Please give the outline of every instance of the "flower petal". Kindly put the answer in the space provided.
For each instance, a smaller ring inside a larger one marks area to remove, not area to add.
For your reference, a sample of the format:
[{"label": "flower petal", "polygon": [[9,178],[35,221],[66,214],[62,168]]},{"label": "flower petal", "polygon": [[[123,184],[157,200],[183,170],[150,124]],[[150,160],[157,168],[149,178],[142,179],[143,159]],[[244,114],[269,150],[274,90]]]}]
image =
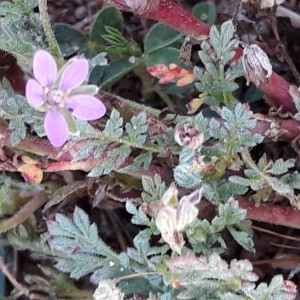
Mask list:
[{"label": "flower petal", "polygon": [[37,81],[33,79],[29,79],[26,84],[25,93],[27,99],[30,105],[36,108],[40,107],[45,102],[44,95],[44,90],[42,86]]},{"label": "flower petal", "polygon": [[61,76],[61,78],[59,86],[60,89],[66,90],[75,88],[81,85],[85,80],[88,74],[89,70],[89,65],[87,60],[85,59],[77,59],[72,62],[66,66]]},{"label": "flower petal", "polygon": [[67,140],[69,135],[68,132],[68,126],[67,122],[64,117],[58,110],[52,109],[47,112],[44,123],[44,126],[46,134],[51,144],[55,147],[59,147],[63,145]]},{"label": "flower petal", "polygon": [[50,87],[54,84],[57,74],[57,66],[55,61],[51,54],[44,50],[40,50],[35,53],[33,61],[33,73],[35,78],[42,86],[46,87]]},{"label": "flower petal", "polygon": [[106,112],[106,108],[102,102],[100,100],[93,96],[89,95],[75,95],[70,97],[66,107],[72,114],[74,116],[80,119],[89,121],[90,120],[95,120],[100,118],[103,117]]}]

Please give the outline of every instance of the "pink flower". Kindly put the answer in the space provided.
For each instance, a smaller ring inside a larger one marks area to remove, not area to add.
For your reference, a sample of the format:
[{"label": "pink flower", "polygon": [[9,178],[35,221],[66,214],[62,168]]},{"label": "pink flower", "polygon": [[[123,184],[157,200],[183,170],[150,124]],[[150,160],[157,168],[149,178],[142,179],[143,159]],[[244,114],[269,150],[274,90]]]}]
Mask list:
[{"label": "pink flower", "polygon": [[98,90],[96,86],[88,85],[81,86],[88,74],[89,68],[88,61],[83,58],[73,60],[68,63],[58,72],[56,63],[51,54],[44,50],[38,50],[34,56],[33,61],[33,72],[35,79],[29,79],[26,85],[26,97],[30,105],[42,111],[46,111],[44,126],[45,132],[49,140],[53,146],[58,147],[62,146],[68,139],[69,133],[75,130],[69,126],[74,124],[72,116],[80,119],[88,121],[97,119],[103,117],[106,111],[104,104],[100,100],[93,96]]}]

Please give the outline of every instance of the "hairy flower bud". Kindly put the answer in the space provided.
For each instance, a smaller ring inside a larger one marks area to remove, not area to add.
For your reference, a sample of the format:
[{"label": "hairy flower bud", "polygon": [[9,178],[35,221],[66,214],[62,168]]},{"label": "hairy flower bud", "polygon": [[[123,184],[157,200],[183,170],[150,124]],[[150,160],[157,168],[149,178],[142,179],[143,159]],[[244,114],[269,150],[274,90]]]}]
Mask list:
[{"label": "hairy flower bud", "polygon": [[272,67],[270,63],[269,59],[267,55],[259,46],[253,44],[245,47],[243,54],[242,61],[243,67],[247,81],[247,85],[252,82],[259,87],[260,81],[264,82],[268,80],[272,74]]}]

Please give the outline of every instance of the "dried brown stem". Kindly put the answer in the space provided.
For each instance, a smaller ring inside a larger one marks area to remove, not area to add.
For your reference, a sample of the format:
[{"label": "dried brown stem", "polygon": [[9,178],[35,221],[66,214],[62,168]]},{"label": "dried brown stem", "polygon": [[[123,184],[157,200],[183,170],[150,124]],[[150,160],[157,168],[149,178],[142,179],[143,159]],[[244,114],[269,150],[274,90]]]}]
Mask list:
[{"label": "dried brown stem", "polygon": [[40,192],[33,196],[31,200],[27,203],[17,212],[11,217],[0,222],[0,234],[4,233],[13,228],[24,222],[27,219],[38,209],[48,200],[48,198],[45,193],[46,192]]},{"label": "dried brown stem", "polygon": [[0,268],[3,273],[11,283],[14,287],[22,293],[22,295],[29,297],[30,293],[28,289],[19,283],[14,276],[9,270],[4,261],[2,257],[0,257]]},{"label": "dried brown stem", "polygon": [[33,300],[42,299],[40,296],[32,293],[30,293],[30,291],[20,283],[17,280],[14,276],[10,271],[6,265],[2,257],[0,257],[0,268],[2,272],[7,278],[14,287],[23,295]]}]

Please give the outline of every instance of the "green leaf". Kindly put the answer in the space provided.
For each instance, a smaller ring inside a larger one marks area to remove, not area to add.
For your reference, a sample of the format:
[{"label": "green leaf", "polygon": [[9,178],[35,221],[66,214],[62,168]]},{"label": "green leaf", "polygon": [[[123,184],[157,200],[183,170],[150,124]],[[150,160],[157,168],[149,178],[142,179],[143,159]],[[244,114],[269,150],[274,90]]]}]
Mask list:
[{"label": "green leaf", "polygon": [[175,168],[174,173],[174,177],[177,184],[185,188],[191,189],[195,189],[200,188],[202,184],[203,176],[201,173],[192,171],[192,165],[188,164],[180,164]]},{"label": "green leaf", "polygon": [[119,112],[115,109],[113,109],[111,113],[110,118],[107,122],[105,128],[105,133],[106,133],[112,137],[116,138],[116,139],[121,137],[123,134],[123,127],[122,129],[123,123],[123,118],[121,117]]},{"label": "green leaf", "polygon": [[69,57],[80,51],[80,53],[83,49],[87,48],[88,39],[83,33],[71,26],[67,24],[62,23],[58,23],[53,25],[53,30],[57,41],[63,54],[68,57]]},{"label": "green leaf", "polygon": [[114,169],[114,166],[113,157],[106,157],[106,159],[101,161],[99,165],[94,168],[89,172],[87,176],[90,177],[97,177],[108,174]]},{"label": "green leaf", "polygon": [[199,3],[193,7],[192,14],[199,19],[207,24],[211,26],[212,25],[216,22],[217,15],[216,6],[212,3]]},{"label": "green leaf", "polygon": [[132,220],[131,220],[133,224],[151,226],[151,222],[143,211],[144,210],[140,207],[138,210],[135,205],[132,201],[126,201],[125,207],[126,207],[127,212],[133,215]]},{"label": "green leaf", "polygon": [[155,51],[168,46],[181,39],[182,35],[177,31],[164,24],[160,23],[156,23],[150,30],[145,37],[144,44],[145,55]]},{"label": "green leaf", "polygon": [[11,134],[10,139],[12,146],[15,146],[21,142],[21,140],[25,138],[26,134],[26,128],[24,123],[22,119],[20,118],[23,116],[21,116],[14,119],[10,120],[9,125],[9,129],[13,130],[13,132]]},{"label": "green leaf", "polygon": [[170,65],[168,64],[174,63],[181,66],[185,65],[180,61],[179,56],[180,56],[180,52],[178,49],[170,47],[166,47],[150,53],[145,55],[144,61],[147,66],[153,66],[159,64]]},{"label": "green leaf", "polygon": [[70,273],[71,277],[76,278],[80,278],[92,272],[109,266],[109,260],[118,263],[118,256],[99,238],[96,224],[90,224],[88,215],[80,208],[76,207],[72,219],[69,218],[61,214],[56,214],[54,221],[47,222],[47,224],[49,235],[49,242],[52,249],[63,253],[62,258],[58,258],[57,268],[64,272]]},{"label": "green leaf", "polygon": [[269,185],[273,188],[273,190],[278,192],[278,193],[282,195],[287,194],[293,192],[293,189],[287,184],[286,184],[277,178],[268,176],[268,181]]},{"label": "green leaf", "polygon": [[90,34],[90,40],[100,45],[108,45],[107,41],[102,37],[107,33],[105,27],[108,26],[112,27],[119,30],[120,31],[122,31],[123,27],[123,19],[122,14],[119,10],[114,7],[110,6],[108,6],[100,11],[95,20],[92,26]]},{"label": "green leaf", "polygon": [[161,181],[161,177],[155,173],[154,178],[153,178],[145,176],[142,176],[142,183],[144,191],[143,191],[141,196],[142,196],[143,201],[148,203],[155,202],[159,201],[163,195],[166,190],[166,188],[165,183]]},{"label": "green leaf", "polygon": [[247,232],[241,231],[236,230],[233,226],[228,226],[228,229],[230,233],[237,243],[242,246],[242,247],[248,251],[253,252],[255,252],[254,245],[253,241],[251,237]]},{"label": "green leaf", "polygon": [[289,169],[294,167],[295,165],[295,159],[289,159],[285,161],[282,159],[277,159],[272,166],[268,171],[268,173],[270,173],[274,175],[280,175],[288,172]]},{"label": "green leaf", "polygon": [[131,122],[126,124],[125,128],[127,133],[132,140],[133,141],[139,145],[141,145],[145,143],[147,130],[148,130],[147,120],[147,116],[145,112],[141,112],[139,115],[135,116],[132,117]]},{"label": "green leaf", "polygon": [[103,89],[107,89],[110,87],[121,78],[128,74],[130,72],[136,67],[137,63],[133,63],[129,62],[128,58],[122,58],[114,60],[107,65],[101,66],[96,66],[92,71],[89,80],[90,82],[99,86]]}]

